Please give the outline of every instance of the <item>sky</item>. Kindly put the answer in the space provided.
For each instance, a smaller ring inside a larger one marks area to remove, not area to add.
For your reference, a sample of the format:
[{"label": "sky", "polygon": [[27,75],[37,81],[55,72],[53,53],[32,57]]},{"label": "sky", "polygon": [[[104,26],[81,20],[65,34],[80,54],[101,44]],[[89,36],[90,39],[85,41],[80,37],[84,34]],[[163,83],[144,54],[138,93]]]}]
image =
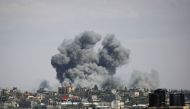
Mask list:
[{"label": "sky", "polygon": [[149,72],[153,69],[159,72],[160,83],[160,87],[163,88],[190,89],[190,48],[190,0],[1,0],[0,3],[0,88],[16,86],[23,90],[36,90],[42,80],[48,80],[53,87],[57,87],[59,84],[56,78],[56,73],[54,69],[51,65],[51,56],[58,53],[57,48],[64,39],[72,39],[77,35],[86,30],[91,30],[104,36],[111,33],[115,35],[121,42],[124,47],[130,50],[130,58],[129,63],[117,69],[117,74],[123,81],[128,81],[132,72],[136,70],[144,72]]}]

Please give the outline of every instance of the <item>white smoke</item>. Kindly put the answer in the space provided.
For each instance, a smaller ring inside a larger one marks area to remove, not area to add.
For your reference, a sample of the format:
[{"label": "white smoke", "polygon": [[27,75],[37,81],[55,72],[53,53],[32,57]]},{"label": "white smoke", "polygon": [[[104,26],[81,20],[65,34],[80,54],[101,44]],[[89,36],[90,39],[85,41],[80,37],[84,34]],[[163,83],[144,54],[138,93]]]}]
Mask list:
[{"label": "white smoke", "polygon": [[159,75],[157,71],[155,70],[151,70],[151,71],[150,73],[138,71],[136,70],[137,71],[133,71],[133,72],[130,79],[128,86],[130,88],[142,88],[155,89],[159,87]]}]

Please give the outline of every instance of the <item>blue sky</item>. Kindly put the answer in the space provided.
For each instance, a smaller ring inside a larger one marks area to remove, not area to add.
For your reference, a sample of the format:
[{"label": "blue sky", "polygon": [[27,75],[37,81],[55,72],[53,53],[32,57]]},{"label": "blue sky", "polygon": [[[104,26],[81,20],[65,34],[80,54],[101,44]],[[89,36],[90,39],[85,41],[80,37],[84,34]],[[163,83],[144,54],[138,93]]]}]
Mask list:
[{"label": "blue sky", "polygon": [[190,71],[190,51],[189,47],[190,37],[190,6],[190,0],[77,0],[79,1],[71,0],[13,0],[0,0],[0,57],[0,87],[6,87],[17,86],[22,89],[27,90],[31,90],[36,89],[41,81],[45,79],[50,81],[51,86],[55,86],[59,85],[58,81],[55,79],[56,73],[50,63],[51,56],[57,53],[57,48],[65,38],[73,38],[78,34],[86,30],[92,30],[103,35],[104,36],[109,33],[113,33],[123,45],[131,51],[131,55],[129,63],[118,69],[117,76],[121,77],[123,80],[128,81],[133,70],[138,70],[149,73],[152,68],[158,71],[160,75],[160,87],[173,88],[183,88],[190,89]]}]

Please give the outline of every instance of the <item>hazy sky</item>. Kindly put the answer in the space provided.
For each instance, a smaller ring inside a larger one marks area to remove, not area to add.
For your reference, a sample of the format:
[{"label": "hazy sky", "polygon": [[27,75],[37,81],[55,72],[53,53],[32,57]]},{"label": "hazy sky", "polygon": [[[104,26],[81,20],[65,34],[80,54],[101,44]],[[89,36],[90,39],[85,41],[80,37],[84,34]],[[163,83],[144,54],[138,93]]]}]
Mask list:
[{"label": "hazy sky", "polygon": [[131,51],[130,62],[118,69],[117,74],[119,76],[124,80],[128,80],[133,70],[138,70],[149,73],[152,68],[158,71],[160,75],[160,87],[173,88],[183,88],[190,89],[190,32],[190,0],[50,0],[1,0],[0,3],[0,87],[7,87],[16,86],[25,90],[31,90],[36,89],[41,81],[45,79],[50,81],[51,85],[55,86],[59,83],[56,79],[56,73],[50,64],[51,56],[57,53],[57,48],[65,38],[72,38],[76,35],[86,30],[92,30],[105,36],[108,33],[114,33],[123,45]]}]

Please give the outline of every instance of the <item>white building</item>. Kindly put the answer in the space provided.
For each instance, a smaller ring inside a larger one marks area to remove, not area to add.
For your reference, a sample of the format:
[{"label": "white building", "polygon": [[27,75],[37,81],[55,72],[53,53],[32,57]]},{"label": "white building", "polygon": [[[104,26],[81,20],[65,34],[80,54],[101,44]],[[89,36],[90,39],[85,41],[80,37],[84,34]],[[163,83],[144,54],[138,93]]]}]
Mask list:
[{"label": "white building", "polygon": [[122,102],[118,100],[114,100],[113,102],[112,100],[111,107],[111,108],[116,109],[124,109],[124,102]]}]

